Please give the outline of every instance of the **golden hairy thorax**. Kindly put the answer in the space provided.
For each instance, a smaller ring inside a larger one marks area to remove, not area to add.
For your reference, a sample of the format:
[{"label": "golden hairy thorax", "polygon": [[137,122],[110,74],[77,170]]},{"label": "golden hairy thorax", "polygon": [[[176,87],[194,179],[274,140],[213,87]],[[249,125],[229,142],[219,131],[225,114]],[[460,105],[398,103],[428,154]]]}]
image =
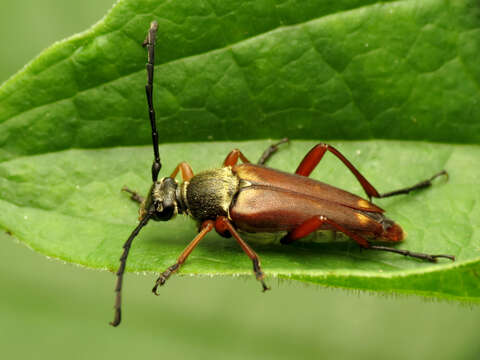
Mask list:
[{"label": "golden hairy thorax", "polygon": [[215,219],[219,216],[228,216],[229,208],[234,196],[238,190],[240,184],[240,180],[232,171],[231,167],[226,167],[222,168],[201,172],[194,176],[186,186],[186,193],[184,197],[188,210],[189,214],[194,218],[201,221],[209,219]]}]

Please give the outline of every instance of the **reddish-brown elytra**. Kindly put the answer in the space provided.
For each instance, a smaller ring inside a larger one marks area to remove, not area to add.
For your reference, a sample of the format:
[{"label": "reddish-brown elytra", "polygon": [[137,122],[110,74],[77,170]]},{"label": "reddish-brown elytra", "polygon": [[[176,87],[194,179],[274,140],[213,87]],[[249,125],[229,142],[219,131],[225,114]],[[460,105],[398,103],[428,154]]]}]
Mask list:
[{"label": "reddish-brown elytra", "polygon": [[[338,150],[327,144],[318,144],[305,156],[293,175],[263,166],[267,159],[275,153],[280,144],[289,141],[284,139],[266,150],[255,166],[237,149],[231,151],[224,160],[223,167],[194,175],[190,166],[184,162],[180,163],[170,176],[157,180],[161,166],[158,147],[158,139],[153,101],[154,46],[158,26],[156,22],[152,22],[144,44],[148,50],[146,94],[152,131],[154,158],[152,169],[152,185],[146,197],[142,198],[137,192],[124,188],[130,194],[132,199],[140,203],[140,222],[125,243],[117,274],[115,316],[110,325],[117,326],[121,320],[121,299],[122,281],[128,254],[132,241],[149,220],[168,221],[178,214],[187,214],[199,223],[199,233],[180,255],[176,262],[160,275],[152,290],[157,295],[157,290],[185,261],[189,255],[206,234],[215,229],[221,236],[234,238],[253,263],[253,270],[264,291],[269,289],[265,283],[258,256],[241,237],[237,230],[248,232],[286,232],[280,243],[287,244],[304,237],[317,230],[329,230],[340,231],[358,243],[362,248],[390,252],[434,262],[439,258],[456,259],[451,255],[433,255],[371,244],[368,238],[386,242],[400,242],[405,237],[402,228],[384,215],[384,210],[371,202],[371,197],[382,198],[406,193],[431,186],[432,179],[448,173],[442,171],[425,180],[410,187],[387,193],[380,194],[350,162]],[[368,196],[368,201],[348,192],[309,178],[311,173],[327,151],[336,156],[355,176]],[[178,184],[176,177],[180,171],[183,182]]]}]

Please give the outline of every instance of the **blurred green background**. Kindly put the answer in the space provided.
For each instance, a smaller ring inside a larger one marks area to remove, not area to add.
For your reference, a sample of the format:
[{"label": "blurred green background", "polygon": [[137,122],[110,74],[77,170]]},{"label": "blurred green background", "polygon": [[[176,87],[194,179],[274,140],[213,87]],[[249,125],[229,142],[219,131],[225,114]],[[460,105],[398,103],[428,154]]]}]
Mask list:
[{"label": "blurred green background", "polygon": [[[254,278],[195,278],[175,276],[157,298],[150,291],[156,276],[151,274],[145,276],[127,275],[124,298],[124,323],[115,330],[107,324],[112,318],[114,276],[110,273],[94,271],[48,259],[31,251],[7,234],[0,234],[0,350],[2,359],[91,359],[167,357],[205,359],[289,359],[294,358],[351,359],[389,358],[393,359],[480,359],[480,307],[453,303],[438,303],[416,297],[373,295],[268,279],[273,291],[263,294]],[[85,29],[100,19],[112,4],[112,0],[85,0],[76,2],[59,0],[0,0],[0,83],[5,80],[46,47],[56,41]]]}]

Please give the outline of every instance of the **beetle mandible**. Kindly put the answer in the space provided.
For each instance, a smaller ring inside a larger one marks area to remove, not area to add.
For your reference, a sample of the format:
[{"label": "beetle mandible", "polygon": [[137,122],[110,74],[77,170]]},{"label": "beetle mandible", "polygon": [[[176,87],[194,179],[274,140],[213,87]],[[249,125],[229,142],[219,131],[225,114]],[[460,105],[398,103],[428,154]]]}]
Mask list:
[{"label": "beetle mandible", "polygon": [[[400,226],[384,215],[384,210],[371,202],[371,198],[384,198],[431,186],[432,180],[443,175],[448,176],[446,171],[441,171],[433,176],[410,187],[382,194],[335,148],[327,144],[321,143],[312,148],[299,165],[294,175],[266,167],[265,163],[287,139],[271,146],[265,151],[255,166],[237,149],[231,151],[224,160],[223,167],[194,174],[190,166],[185,162],[179,163],[170,176],[158,180],[161,164],[158,146],[158,138],[153,100],[154,48],[158,25],[155,20],[150,26],[144,44],[148,50],[146,94],[152,131],[154,158],[152,169],[152,185],[146,197],[142,198],[138,193],[127,188],[122,189],[132,194],[130,198],[140,203],[139,216],[140,221],[125,243],[117,274],[115,312],[114,320],[110,324],[117,327],[121,321],[121,291],[126,262],[132,241],[150,220],[168,221],[178,214],[187,214],[199,223],[199,233],[184,250],[174,264],[166,269],[158,278],[152,290],[156,294],[159,286],[163,285],[172,274],[177,271],[201,240],[214,229],[224,237],[233,237],[252,261],[254,274],[265,292],[269,289],[265,283],[258,256],[241,237],[237,230],[248,232],[288,232],[281,240],[281,244],[288,244],[319,230],[330,230],[342,232],[366,249],[390,252],[434,262],[439,258],[456,259],[451,255],[433,255],[371,244],[368,238],[389,242],[403,241],[404,233]],[[309,178],[311,173],[327,151],[336,156],[355,176],[368,196],[368,201],[351,193]],[[183,183],[178,183],[176,177],[181,172]]]}]

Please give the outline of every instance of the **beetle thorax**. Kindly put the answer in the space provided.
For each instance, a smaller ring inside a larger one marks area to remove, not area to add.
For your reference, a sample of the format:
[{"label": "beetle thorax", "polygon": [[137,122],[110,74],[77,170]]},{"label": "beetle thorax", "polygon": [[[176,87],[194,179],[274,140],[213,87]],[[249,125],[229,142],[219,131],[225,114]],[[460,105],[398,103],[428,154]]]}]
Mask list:
[{"label": "beetle thorax", "polygon": [[194,176],[189,182],[185,182],[181,187],[182,199],[183,204],[187,213],[197,220],[201,221],[209,219],[215,219],[219,216],[229,216],[229,209],[234,197],[238,190],[240,182],[239,178],[232,172],[231,167],[225,167],[220,169],[208,170],[200,173]]}]

